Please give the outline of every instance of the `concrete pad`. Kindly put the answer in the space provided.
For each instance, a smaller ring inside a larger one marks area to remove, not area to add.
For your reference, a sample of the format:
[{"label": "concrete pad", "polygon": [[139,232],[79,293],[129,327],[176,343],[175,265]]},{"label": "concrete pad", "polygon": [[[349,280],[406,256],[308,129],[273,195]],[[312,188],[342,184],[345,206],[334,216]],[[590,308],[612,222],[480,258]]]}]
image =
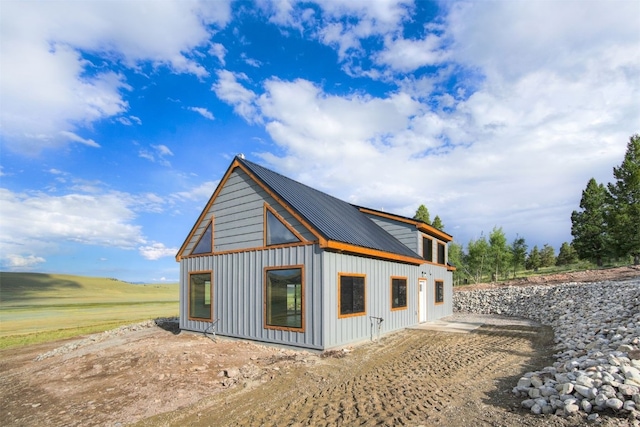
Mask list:
[{"label": "concrete pad", "polygon": [[420,324],[409,328],[409,329],[430,330],[443,332],[458,333],[468,333],[481,327],[484,323],[472,322],[448,321],[440,319],[433,321]]}]

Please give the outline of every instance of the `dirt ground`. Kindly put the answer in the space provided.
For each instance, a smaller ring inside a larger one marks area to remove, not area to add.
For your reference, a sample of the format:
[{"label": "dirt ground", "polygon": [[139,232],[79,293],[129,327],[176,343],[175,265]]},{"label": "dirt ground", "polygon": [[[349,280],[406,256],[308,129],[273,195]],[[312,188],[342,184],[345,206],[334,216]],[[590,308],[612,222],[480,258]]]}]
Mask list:
[{"label": "dirt ground", "polygon": [[[181,333],[168,326],[134,330],[83,345],[66,353],[35,360],[39,356],[74,342],[70,340],[0,351],[0,426],[122,426],[132,424],[143,426],[350,426],[354,425],[413,426],[569,426],[588,425],[581,417],[534,416],[520,407],[520,400],[510,392],[521,374],[551,364],[553,333],[548,327],[487,324],[467,334],[422,330],[405,330],[350,349],[319,354],[220,338],[215,342],[199,334]],[[600,426],[635,425],[611,414],[602,416]]]}]

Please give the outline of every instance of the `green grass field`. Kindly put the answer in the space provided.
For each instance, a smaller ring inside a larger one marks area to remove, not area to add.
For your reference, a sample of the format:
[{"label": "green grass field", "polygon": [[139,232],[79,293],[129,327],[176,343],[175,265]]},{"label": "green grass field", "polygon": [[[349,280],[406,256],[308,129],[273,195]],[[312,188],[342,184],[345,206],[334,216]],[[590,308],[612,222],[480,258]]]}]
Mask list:
[{"label": "green grass field", "polygon": [[0,272],[0,349],[39,342],[44,342],[89,333],[104,331],[121,325],[159,317],[178,316],[178,284],[159,284],[135,285],[112,279],[64,275]]}]

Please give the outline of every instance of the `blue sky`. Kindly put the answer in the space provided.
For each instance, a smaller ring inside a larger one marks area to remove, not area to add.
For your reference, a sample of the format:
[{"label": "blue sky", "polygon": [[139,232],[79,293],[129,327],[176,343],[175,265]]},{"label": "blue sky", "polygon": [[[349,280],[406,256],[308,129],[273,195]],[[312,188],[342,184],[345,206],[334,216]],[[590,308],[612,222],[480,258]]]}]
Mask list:
[{"label": "blue sky", "polygon": [[525,1],[439,2],[402,0],[244,1],[97,1],[87,2],[2,1],[0,9],[0,268],[5,271],[35,271],[114,277],[130,281],[177,281],[179,269],[174,256],[235,154],[244,153],[247,158],[352,203],[412,217],[420,203],[444,221],[445,229],[461,245],[501,225],[510,242],[519,233],[531,247],[570,241],[570,218],[590,177],[604,183],[612,180],[612,168],[621,162],[629,136],[640,131],[640,1]]}]

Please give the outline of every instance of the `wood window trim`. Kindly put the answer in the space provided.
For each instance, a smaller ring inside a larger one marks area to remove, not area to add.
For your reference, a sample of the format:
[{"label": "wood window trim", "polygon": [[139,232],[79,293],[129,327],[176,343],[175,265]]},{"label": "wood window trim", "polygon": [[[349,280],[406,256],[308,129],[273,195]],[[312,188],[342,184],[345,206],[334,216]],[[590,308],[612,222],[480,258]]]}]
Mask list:
[{"label": "wood window trim", "polygon": [[[289,265],[285,266],[276,266],[264,267],[263,272],[263,329],[278,330],[296,332],[305,333],[305,327],[305,275],[304,265]],[[301,284],[302,288],[301,293],[301,328],[267,325],[267,275],[269,271],[278,270],[288,270],[291,269],[301,269]]]},{"label": "wood window trim", "polygon": [[[263,223],[263,244],[265,248],[282,247],[302,244],[306,243],[306,239],[294,228],[272,207],[266,202],[264,202]],[[295,242],[278,244],[268,245],[267,242],[267,212],[269,212],[275,216],[300,242]]]},{"label": "wood window trim", "polygon": [[[444,304],[445,297],[444,294],[444,280],[434,280],[434,304],[436,305],[440,305]],[[437,299],[438,293],[438,285],[439,283],[442,287],[442,301],[438,302],[438,297]]]},{"label": "wood window trim", "polygon": [[[398,276],[391,276],[390,281],[390,301],[391,311],[395,311],[406,310],[408,309],[408,277]],[[406,294],[405,297],[405,306],[395,307],[394,309],[393,304],[393,283],[394,279],[403,280],[405,281]]]},{"label": "wood window trim", "polygon": [[[213,322],[214,293],[213,295],[214,288],[213,277],[213,270],[203,270],[201,271],[191,271],[188,273],[187,292],[187,316],[188,320],[194,321],[207,322]],[[210,293],[211,297],[210,312],[210,318],[197,318],[191,316],[191,276],[198,274],[210,274]]]},{"label": "wood window trim", "polygon": [[[204,231],[197,241],[193,247],[189,256],[204,256],[213,254],[214,242],[214,217],[212,216],[207,225],[204,229]],[[210,252],[204,252],[196,254],[192,254],[198,246],[200,242],[204,236],[209,226],[211,226],[211,245]]]},{"label": "wood window trim", "polygon": [[[422,240],[421,238],[422,248],[422,257],[426,262],[434,264],[438,264],[434,262],[433,261],[433,246],[434,238],[430,236],[422,234]],[[431,247],[430,254],[431,255],[430,259],[426,259],[425,248],[425,240],[431,241],[430,242]]]},{"label": "wood window trim", "polygon": [[[437,261],[438,265],[446,265],[446,246],[443,242],[437,241]],[[442,262],[440,262],[440,248],[442,248]]]},{"label": "wood window trim", "polygon": [[[346,273],[338,272],[337,295],[337,301],[338,317],[339,319],[355,317],[363,316],[367,316],[367,285],[366,274],[356,273]],[[364,281],[364,309],[362,312],[346,314],[341,314],[341,277],[362,277]]]}]

